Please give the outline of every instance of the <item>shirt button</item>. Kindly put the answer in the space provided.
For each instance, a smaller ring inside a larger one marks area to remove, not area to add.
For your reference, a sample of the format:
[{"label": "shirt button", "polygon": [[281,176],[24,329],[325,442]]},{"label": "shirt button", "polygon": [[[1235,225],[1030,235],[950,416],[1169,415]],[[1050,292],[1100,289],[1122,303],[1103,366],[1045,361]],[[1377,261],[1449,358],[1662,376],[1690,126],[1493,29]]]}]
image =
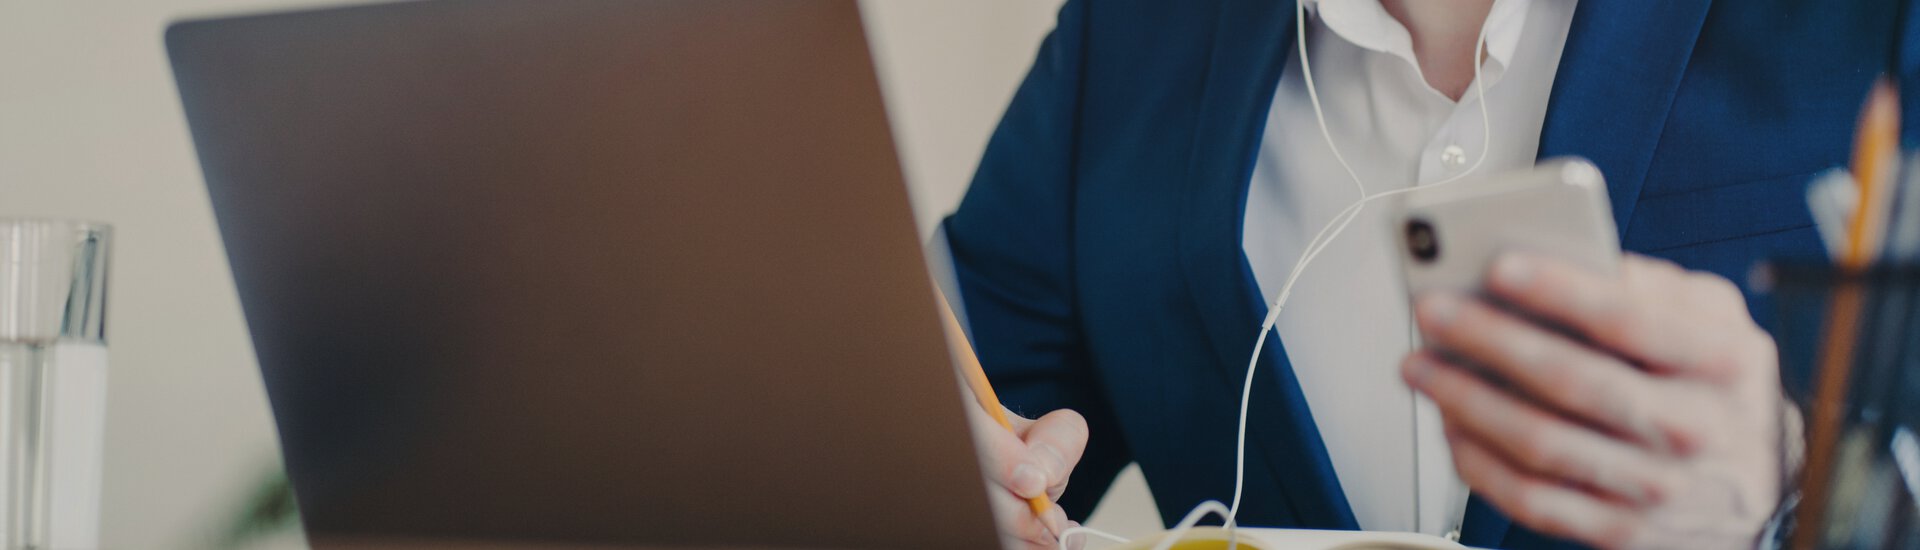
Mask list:
[{"label": "shirt button", "polygon": [[1466,165],[1466,154],[1463,148],[1457,145],[1447,145],[1440,153],[1439,159],[1442,166],[1452,170],[1460,169]]}]

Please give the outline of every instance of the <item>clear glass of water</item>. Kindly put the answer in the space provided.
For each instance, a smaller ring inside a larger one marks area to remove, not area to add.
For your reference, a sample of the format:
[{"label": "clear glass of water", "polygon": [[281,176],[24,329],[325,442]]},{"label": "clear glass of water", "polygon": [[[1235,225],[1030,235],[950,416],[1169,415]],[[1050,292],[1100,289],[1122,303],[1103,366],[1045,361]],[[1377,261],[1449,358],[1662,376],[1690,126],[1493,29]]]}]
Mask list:
[{"label": "clear glass of water", "polygon": [[101,224],[73,221],[0,219],[0,452],[0,529],[6,550],[95,550],[98,546],[107,375],[105,320],[110,228]]}]

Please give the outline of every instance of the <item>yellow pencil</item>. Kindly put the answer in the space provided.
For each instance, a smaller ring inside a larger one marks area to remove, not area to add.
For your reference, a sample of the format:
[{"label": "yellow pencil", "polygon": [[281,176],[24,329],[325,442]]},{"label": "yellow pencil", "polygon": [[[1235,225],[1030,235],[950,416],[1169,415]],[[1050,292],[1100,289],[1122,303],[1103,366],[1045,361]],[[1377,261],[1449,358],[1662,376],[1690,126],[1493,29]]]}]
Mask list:
[{"label": "yellow pencil", "polygon": [[[1001,426],[1010,432],[1014,430],[971,345],[948,300],[936,289],[936,297],[939,303],[945,331],[951,347],[956,351],[962,372],[980,406]],[[1028,499],[1031,510],[1044,524],[1052,504],[1045,495],[1037,495]],[[1058,526],[1047,525],[1048,529],[1058,534]]]},{"label": "yellow pencil", "polygon": [[1893,164],[1898,155],[1900,118],[1897,90],[1884,78],[1874,85],[1857,127],[1851,169],[1860,188],[1860,201],[1848,227],[1847,247],[1839,259],[1840,284],[1835,288],[1828,310],[1819,366],[1819,381],[1810,416],[1806,464],[1802,470],[1803,499],[1797,511],[1799,529],[1794,533],[1790,548],[1807,549],[1820,546],[1821,525],[1825,524],[1835,449],[1838,443],[1859,327],[1859,319],[1865,296],[1859,280],[1852,278],[1872,264],[1884,238],[1887,190],[1893,183]]}]

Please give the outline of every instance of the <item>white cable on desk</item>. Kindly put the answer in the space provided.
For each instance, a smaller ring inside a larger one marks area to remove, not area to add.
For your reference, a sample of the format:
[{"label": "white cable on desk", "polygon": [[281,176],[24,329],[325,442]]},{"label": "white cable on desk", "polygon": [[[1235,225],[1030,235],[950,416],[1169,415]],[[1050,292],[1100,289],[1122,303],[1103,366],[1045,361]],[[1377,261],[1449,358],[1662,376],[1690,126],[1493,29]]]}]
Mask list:
[{"label": "white cable on desk", "polygon": [[1119,543],[1126,543],[1131,541],[1124,537],[1089,527],[1080,526],[1066,529],[1058,537],[1059,546],[1060,550],[1070,550],[1069,543],[1070,537],[1091,535]]}]

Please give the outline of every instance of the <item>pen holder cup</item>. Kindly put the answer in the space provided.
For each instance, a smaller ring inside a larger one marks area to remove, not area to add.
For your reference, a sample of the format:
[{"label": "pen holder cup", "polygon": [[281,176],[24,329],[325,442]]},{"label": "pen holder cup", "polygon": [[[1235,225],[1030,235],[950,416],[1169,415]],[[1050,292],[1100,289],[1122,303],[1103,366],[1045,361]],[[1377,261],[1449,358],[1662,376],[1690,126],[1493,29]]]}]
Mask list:
[{"label": "pen holder cup", "polygon": [[1912,548],[1920,545],[1920,390],[1920,265],[1882,266],[1854,271],[1816,264],[1772,264],[1756,273],[1756,284],[1767,291],[1776,314],[1772,329],[1779,347],[1782,376],[1805,420],[1804,466],[1799,480],[1789,548]]}]

